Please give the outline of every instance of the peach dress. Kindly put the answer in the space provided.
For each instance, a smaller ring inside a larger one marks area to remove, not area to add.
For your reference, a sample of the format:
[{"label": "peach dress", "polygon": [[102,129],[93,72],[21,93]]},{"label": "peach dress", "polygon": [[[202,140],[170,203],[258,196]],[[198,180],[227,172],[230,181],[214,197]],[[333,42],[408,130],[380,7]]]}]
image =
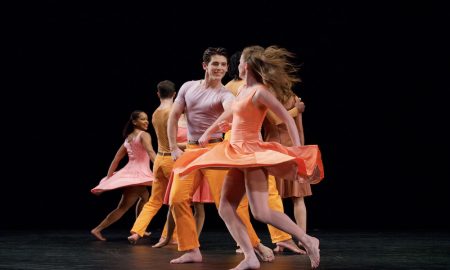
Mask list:
[{"label": "peach dress", "polygon": [[195,170],[205,168],[225,169],[236,168],[262,167],[266,168],[269,174],[289,180],[297,180],[303,183],[317,184],[324,178],[323,166],[320,151],[317,145],[298,146],[288,147],[282,145],[276,142],[265,142],[261,140],[260,135],[261,126],[268,109],[262,109],[257,107],[253,104],[252,99],[257,89],[255,88],[251,94],[246,97],[242,98],[237,97],[232,106],[233,114],[233,120],[231,130],[231,137],[230,141],[224,141],[210,149],[201,149],[187,152],[180,157],[174,164],[174,173],[179,173],[181,176],[186,175]]},{"label": "peach dress", "polygon": [[140,141],[141,131],[130,143],[126,138],[124,144],[127,151],[129,160],[127,164],[121,169],[108,178],[104,177],[97,186],[90,191],[95,194],[99,194],[105,191],[116,189],[128,186],[140,185],[151,186],[152,182],[155,178],[150,168],[150,158],[144,147]]}]

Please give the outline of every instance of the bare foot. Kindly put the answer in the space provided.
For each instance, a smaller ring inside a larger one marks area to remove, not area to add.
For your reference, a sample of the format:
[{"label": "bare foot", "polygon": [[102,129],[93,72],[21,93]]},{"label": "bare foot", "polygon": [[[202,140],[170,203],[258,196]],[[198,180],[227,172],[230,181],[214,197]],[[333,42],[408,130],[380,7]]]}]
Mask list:
[{"label": "bare foot", "polygon": [[288,239],[290,240],[287,240],[279,242],[276,243],[277,247],[274,250],[274,252],[282,252],[285,250],[283,249],[288,249],[293,252],[299,254],[305,254],[307,253],[303,250],[297,247],[297,246],[293,240],[292,239]]},{"label": "bare foot", "polygon": [[100,231],[96,229],[92,229],[91,232],[91,234],[99,240],[102,241],[106,241],[107,239],[103,237]]},{"label": "bare foot", "polygon": [[260,243],[259,243],[257,247],[255,248],[254,249],[256,254],[262,261],[267,262],[273,262],[275,258],[272,249],[269,248]]},{"label": "bare foot", "polygon": [[150,232],[144,232],[144,237],[148,237],[153,233]]},{"label": "bare foot", "polygon": [[232,270],[237,270],[254,269],[258,269],[260,268],[260,264],[256,256],[252,256],[251,258],[244,258],[235,268],[229,269]]},{"label": "bare foot", "polygon": [[158,243],[152,246],[154,248],[160,248],[166,246],[168,243],[169,245],[169,242],[170,240],[164,237],[162,237],[160,238]]},{"label": "bare foot", "polygon": [[318,239],[314,237],[308,236],[309,238],[309,243],[306,245],[305,245],[307,253],[310,259],[312,269],[316,269],[319,266],[320,262],[320,252],[319,245],[320,243]]},{"label": "bare foot", "polygon": [[202,262],[202,256],[198,248],[190,250],[178,258],[171,260],[170,263],[174,264],[193,263]]},{"label": "bare foot", "polygon": [[301,242],[299,240],[297,244],[300,249],[306,250],[303,246]]},{"label": "bare foot", "polygon": [[130,243],[133,244],[137,244],[137,243],[140,238],[140,237],[137,233],[133,233],[132,235],[127,238]]}]

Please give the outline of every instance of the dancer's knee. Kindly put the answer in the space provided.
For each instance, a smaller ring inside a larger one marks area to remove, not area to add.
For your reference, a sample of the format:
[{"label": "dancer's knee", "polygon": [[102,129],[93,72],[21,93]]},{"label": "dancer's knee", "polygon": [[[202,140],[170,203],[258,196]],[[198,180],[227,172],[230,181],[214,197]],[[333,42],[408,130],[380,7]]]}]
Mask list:
[{"label": "dancer's knee", "polygon": [[263,223],[268,223],[270,220],[270,212],[263,209],[258,208],[256,209],[252,209],[252,213],[254,218],[259,221]]},{"label": "dancer's knee", "polygon": [[224,220],[225,220],[229,219],[231,215],[232,215],[235,210],[229,204],[225,203],[222,202],[219,207],[218,212],[220,217]]}]

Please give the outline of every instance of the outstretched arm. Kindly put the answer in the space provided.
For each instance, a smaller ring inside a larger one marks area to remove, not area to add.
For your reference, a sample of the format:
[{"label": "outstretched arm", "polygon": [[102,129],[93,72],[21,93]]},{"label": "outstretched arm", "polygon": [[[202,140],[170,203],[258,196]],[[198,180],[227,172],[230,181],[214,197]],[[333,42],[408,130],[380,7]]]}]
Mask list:
[{"label": "outstretched arm", "polygon": [[156,156],[156,154],[152,146],[151,139],[151,135],[147,132],[143,132],[140,139],[141,139],[141,142],[149,156],[152,162],[154,163]]},{"label": "outstretched arm", "polygon": [[108,170],[107,176],[108,178],[111,177],[116,170],[119,163],[127,153],[127,151],[123,143],[117,152]]}]

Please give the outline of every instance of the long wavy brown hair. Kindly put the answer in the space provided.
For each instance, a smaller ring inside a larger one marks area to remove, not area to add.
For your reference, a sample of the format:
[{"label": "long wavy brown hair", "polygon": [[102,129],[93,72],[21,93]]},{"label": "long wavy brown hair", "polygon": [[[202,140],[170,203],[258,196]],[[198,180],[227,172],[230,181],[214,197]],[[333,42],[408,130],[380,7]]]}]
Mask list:
[{"label": "long wavy brown hair", "polygon": [[248,64],[248,68],[252,71],[257,81],[267,86],[272,93],[274,93],[278,100],[283,104],[291,97],[295,95],[292,89],[293,85],[301,81],[297,75],[298,67],[290,61],[296,56],[293,53],[283,48],[274,45],[266,48],[259,46],[250,46],[245,48],[242,53],[244,61]]}]

